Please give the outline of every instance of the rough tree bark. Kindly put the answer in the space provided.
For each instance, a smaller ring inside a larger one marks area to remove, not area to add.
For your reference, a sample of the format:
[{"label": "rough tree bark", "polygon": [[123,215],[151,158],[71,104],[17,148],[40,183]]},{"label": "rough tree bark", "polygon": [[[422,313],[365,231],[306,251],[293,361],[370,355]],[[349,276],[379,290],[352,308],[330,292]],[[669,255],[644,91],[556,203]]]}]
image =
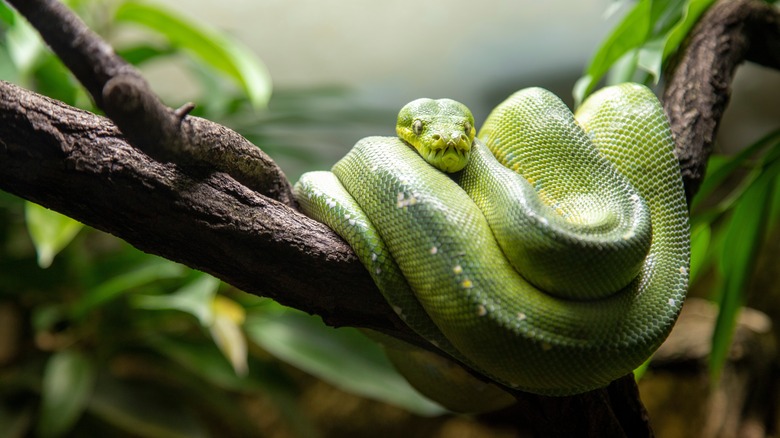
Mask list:
[{"label": "rough tree bark", "polygon": [[[243,290],[321,316],[328,325],[372,328],[425,347],[433,348],[408,329],[387,305],[349,247],[326,227],[296,212],[287,180],[271,159],[236,133],[217,124],[187,115],[189,106],[175,110],[162,105],[139,74],[56,0],[7,0],[27,17],[111,119],[105,119],[0,81],[0,189],[43,205],[124,239],[140,249],[203,270]],[[736,66],[747,60],[780,69],[780,13],[760,0],[721,0],[706,13],[677,57],[676,67],[668,75],[663,104],[671,120],[689,201],[699,185],[718,125],[729,96],[729,86]],[[614,381],[609,387],[577,396],[556,398],[517,393],[518,405],[489,419],[528,425],[541,436],[653,436],[631,375]]]}]

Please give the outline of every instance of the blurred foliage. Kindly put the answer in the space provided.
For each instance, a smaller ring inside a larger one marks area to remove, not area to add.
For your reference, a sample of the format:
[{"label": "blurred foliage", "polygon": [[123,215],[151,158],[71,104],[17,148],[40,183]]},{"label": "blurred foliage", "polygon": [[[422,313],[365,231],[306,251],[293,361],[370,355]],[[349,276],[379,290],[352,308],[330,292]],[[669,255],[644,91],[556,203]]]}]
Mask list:
[{"label": "blurred foliage", "polygon": [[[397,374],[377,346],[355,330],[329,328],[316,318],[234,289],[205,274],[141,252],[119,240],[45,208],[0,192],[0,313],[15,315],[16,326],[0,331],[0,437],[35,436],[47,437],[93,435],[160,437],[257,436],[257,423],[280,422],[296,436],[318,436],[314,426],[295,402],[301,390],[290,368],[274,356],[350,392],[389,402],[426,416],[441,414],[443,409],[421,397]],[[358,123],[366,131],[388,117],[383,111],[358,111],[343,103],[351,95],[339,89],[279,93],[270,103],[272,86],[266,68],[246,47],[219,32],[148,3],[130,1],[76,0],[65,2],[116,48],[128,61],[142,68],[151,62],[183,62],[201,90],[194,113],[234,127],[299,173],[311,168],[329,166],[356,137],[349,127]],[[4,3],[0,3],[0,78],[97,113],[88,96],[60,61],[43,45],[34,29]],[[262,420],[253,417],[245,402],[249,396],[262,398],[271,407]],[[129,28],[144,37],[111,39]],[[304,149],[318,140],[321,153]]]},{"label": "blurred foliage", "polygon": [[[719,305],[719,313],[712,339],[712,348],[709,362],[711,382],[717,384],[728,354],[739,311],[746,301],[749,294],[758,256],[767,244],[767,238],[778,228],[780,207],[780,132],[780,127],[733,156],[713,155],[709,160],[706,176],[691,206],[691,256],[690,275],[692,288],[705,277],[705,272],[715,278],[710,298]],[[634,80],[649,85],[657,84],[662,72],[698,19],[714,0],[640,0],[635,2],[619,0],[613,3],[614,10],[627,7],[624,17],[596,51],[583,76],[574,86],[575,101],[580,102],[602,81],[611,84]],[[641,367],[636,374],[641,375],[645,368]]]},{"label": "blurred foliage", "polygon": [[648,84],[657,84],[664,64],[674,54],[703,12],[715,1],[713,0],[641,0],[634,2],[623,0],[614,1],[608,13],[614,13],[628,3],[634,3],[619,23],[596,51],[582,78],[575,84],[574,95],[577,105],[585,99],[608,73],[608,83],[618,83],[632,81]]}]

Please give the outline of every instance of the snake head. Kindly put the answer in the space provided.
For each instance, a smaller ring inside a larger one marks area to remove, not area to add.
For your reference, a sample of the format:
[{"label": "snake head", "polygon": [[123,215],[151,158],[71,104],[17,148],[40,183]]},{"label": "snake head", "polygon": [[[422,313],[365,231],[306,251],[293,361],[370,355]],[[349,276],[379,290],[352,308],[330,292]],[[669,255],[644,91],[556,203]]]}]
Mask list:
[{"label": "snake head", "polygon": [[436,100],[423,98],[412,101],[403,107],[399,112],[396,130],[399,137],[415,148],[418,152],[428,163],[441,170],[450,173],[462,170],[467,164],[475,134],[474,119],[470,111],[465,105],[450,99],[440,99]]}]

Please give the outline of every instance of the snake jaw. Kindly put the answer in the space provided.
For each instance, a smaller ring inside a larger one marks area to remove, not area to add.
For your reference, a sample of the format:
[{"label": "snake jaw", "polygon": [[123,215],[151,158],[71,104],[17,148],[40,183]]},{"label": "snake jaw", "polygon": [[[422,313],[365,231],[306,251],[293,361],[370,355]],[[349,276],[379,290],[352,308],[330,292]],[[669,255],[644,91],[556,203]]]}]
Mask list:
[{"label": "snake jaw", "polygon": [[[471,140],[464,135],[456,140],[449,140],[446,143],[440,139],[429,146],[425,145],[421,145],[418,149],[419,152],[427,162],[444,172],[450,173],[459,171],[463,169],[468,161],[471,149]],[[434,138],[439,136],[434,134]]]}]

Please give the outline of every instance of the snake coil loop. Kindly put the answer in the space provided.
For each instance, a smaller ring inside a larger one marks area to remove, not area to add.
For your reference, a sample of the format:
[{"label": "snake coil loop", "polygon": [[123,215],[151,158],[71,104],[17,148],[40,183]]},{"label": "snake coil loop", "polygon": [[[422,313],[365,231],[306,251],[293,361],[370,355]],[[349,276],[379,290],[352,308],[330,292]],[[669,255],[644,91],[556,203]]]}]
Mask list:
[{"label": "snake coil loop", "polygon": [[[393,308],[411,328],[459,362],[506,387],[547,395],[569,395],[601,387],[628,373],[649,357],[667,336],[678,315],[688,287],[689,231],[685,198],[669,124],[656,97],[645,86],[624,83],[595,92],[574,115],[554,94],[539,88],[520,90],[492,111],[475,140],[473,118],[466,107],[454,101],[422,99],[405,106],[398,118],[398,137],[363,138],[330,172],[309,172],[296,184],[296,194],[305,213],[329,225],[350,243]],[[408,376],[415,367],[400,366]],[[459,401],[453,409],[469,410]]]}]

